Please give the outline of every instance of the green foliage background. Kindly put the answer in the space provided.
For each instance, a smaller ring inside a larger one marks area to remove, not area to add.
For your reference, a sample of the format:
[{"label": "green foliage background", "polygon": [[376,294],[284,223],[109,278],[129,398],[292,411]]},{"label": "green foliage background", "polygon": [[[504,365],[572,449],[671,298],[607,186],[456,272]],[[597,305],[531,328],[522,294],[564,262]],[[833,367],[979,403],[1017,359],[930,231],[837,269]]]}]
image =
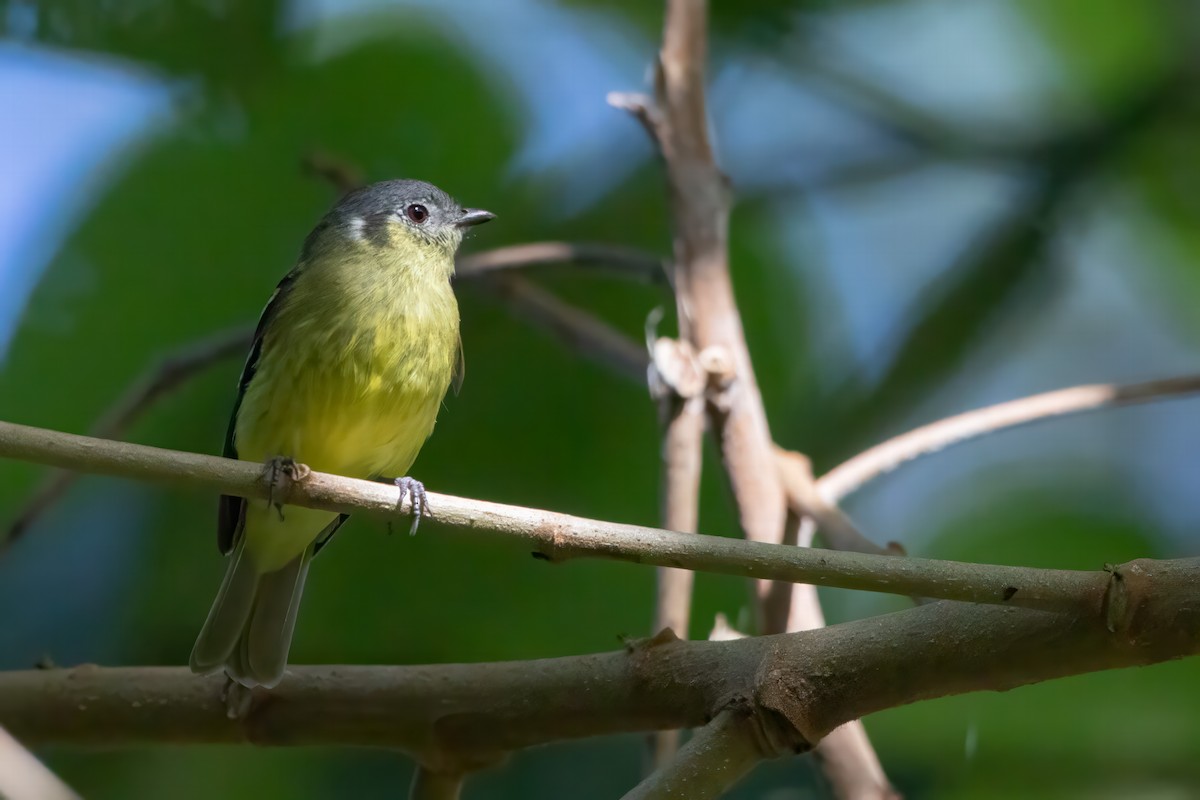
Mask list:
[{"label": "green foliage background", "polygon": [[[522,141],[522,108],[512,91],[468,54],[463,39],[414,10],[353,13],[314,30],[286,30],[282,2],[40,2],[35,41],[70,52],[103,54],[178,82],[170,115],[123,155],[82,221],[63,242],[30,302],[0,375],[0,413],[6,420],[82,432],[152,360],[205,334],[252,320],[333,192],[298,167],[314,147],[352,160],[371,178],[417,175],[501,216],[467,244],[470,250],[541,239],[604,241],[670,251],[658,166],[639,151],[636,170],[578,215],[553,214],[560,174],[514,177],[506,169]],[[790,227],[815,224],[795,207],[802,190],[744,192],[733,222],[733,261],[739,298],[777,439],[812,454],[820,469],[911,422],[947,384],[996,352],[997,333],[1034,325],[1061,284],[1053,245],[1082,196],[1114,185],[1138,204],[1137,231],[1153,314],[1168,319],[1194,360],[1197,232],[1193,17],[1180,3],[1006,2],[1051,57],[1059,91],[1011,132],[977,120],[941,118],[919,95],[876,107],[922,162],[954,162],[964,152],[998,152],[1032,178],[1030,196],[995,224],[970,233],[971,247],[941,273],[893,341],[895,354],[874,379],[828,368],[847,347],[841,332],[813,329],[829,295],[816,274],[820,248],[793,248]],[[421,663],[531,658],[612,649],[620,636],[647,633],[653,592],[652,570],[599,562],[550,567],[511,548],[422,525],[421,536],[387,536],[379,520],[354,519],[312,572],[292,655],[293,663]],[[909,797],[1185,797],[1200,787],[1200,664],[1193,662],[1071,679],[1001,694],[949,698],[878,714],[866,722],[890,776]],[[478,286],[461,286],[468,377],[462,396],[451,397],[416,472],[437,491],[646,524],[656,520],[657,440],[655,413],[644,390],[614,377],[519,320]],[[46,653],[59,663],[183,664],[224,567],[213,544],[214,497],[89,477],[0,562],[0,667],[26,667]],[[954,510],[912,550],[935,557],[1085,569],[1130,558],[1195,552],[1195,543],[1159,535],[1120,474],[1081,460],[1038,461],[1038,437],[1027,437],[1032,466],[984,466],[972,475],[972,492],[944,498]],[[387,752],[155,746],[93,753],[56,749],[42,755],[86,797],[396,797],[412,767]],[[465,797],[615,797],[640,773],[640,738],[562,744],[516,755],[508,766],[472,779]],[[805,49],[822,24],[884,4],[764,1],[714,4],[714,51],[724,64],[752,54],[804,81],[822,73],[819,49]],[[132,441],[217,453],[240,364],[231,359],[156,406],[129,434]],[[647,311],[668,300],[661,289],[546,269],[535,278],[639,337]],[[818,798],[824,790],[809,759],[768,764],[735,797]],[[748,596],[740,580],[700,575],[692,635],[704,636],[716,611],[738,618]],[[658,3],[563,0],[569,13],[605,13],[652,42],[662,22]],[[702,530],[733,535],[729,501],[715,469],[706,472]],[[0,510],[16,510],[41,474],[28,466],[0,463]],[[833,619],[900,608],[898,600],[827,595]],[[877,539],[900,538],[880,518],[867,527]],[[345,44],[330,57],[314,55],[331,39]]]}]

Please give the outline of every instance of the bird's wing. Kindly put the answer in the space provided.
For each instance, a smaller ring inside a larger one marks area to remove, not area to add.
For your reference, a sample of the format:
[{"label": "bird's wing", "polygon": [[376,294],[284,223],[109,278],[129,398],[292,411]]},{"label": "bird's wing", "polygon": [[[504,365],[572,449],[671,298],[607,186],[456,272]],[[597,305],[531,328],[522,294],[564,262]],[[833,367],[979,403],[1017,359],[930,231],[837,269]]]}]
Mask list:
[{"label": "bird's wing", "polygon": [[452,379],[452,386],[456,396],[459,394],[465,377],[465,360],[461,334],[459,334],[457,342],[457,350],[456,363]]},{"label": "bird's wing", "polygon": [[[298,265],[282,279],[262,312],[254,335],[253,342],[239,381],[237,394],[226,433],[223,455],[228,458],[238,458],[235,440],[236,427],[239,410],[247,389],[257,370],[266,331],[278,312],[300,273]],[[226,555],[233,549],[238,534],[244,523],[245,500],[241,497],[222,495],[219,500],[218,519],[218,545],[221,552]]]}]

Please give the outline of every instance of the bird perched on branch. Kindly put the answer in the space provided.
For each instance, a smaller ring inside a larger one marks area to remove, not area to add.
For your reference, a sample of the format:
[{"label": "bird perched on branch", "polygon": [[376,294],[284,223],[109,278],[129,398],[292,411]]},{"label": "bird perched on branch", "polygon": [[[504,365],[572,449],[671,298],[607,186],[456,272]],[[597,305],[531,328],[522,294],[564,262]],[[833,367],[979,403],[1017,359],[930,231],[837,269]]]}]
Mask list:
[{"label": "bird perched on branch", "polygon": [[[451,382],[457,389],[463,373],[458,307],[450,284],[456,252],[467,228],[493,219],[491,212],[463,207],[437,187],[415,180],[393,180],[350,192],[324,217],[306,239],[298,263],[279,284],[263,312],[241,377],[224,448],[224,456],[264,462],[273,487],[304,477],[309,469],[368,479],[392,478],[411,499],[415,528],[426,508],[424,486],[405,476],[433,428],[439,406]],[[229,558],[228,569],[191,655],[190,666],[197,674],[224,670],[241,685],[274,687],[283,676],[305,579],[312,558],[345,520],[348,515],[223,495],[219,506],[218,545]]]}]

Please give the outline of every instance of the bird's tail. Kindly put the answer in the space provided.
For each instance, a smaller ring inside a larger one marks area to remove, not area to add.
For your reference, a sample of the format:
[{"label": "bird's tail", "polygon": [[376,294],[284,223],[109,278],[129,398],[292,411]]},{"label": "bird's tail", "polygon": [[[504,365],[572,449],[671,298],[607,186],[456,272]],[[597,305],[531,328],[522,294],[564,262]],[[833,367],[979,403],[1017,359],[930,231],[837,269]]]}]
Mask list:
[{"label": "bird's tail", "polygon": [[207,674],[222,668],[237,682],[248,687],[258,686],[273,687],[281,680],[285,669],[303,588],[314,548],[311,544],[304,552],[275,572],[259,573],[251,557],[245,554],[246,536],[242,536],[230,557],[230,563],[215,600],[191,654],[190,667],[193,672]]}]

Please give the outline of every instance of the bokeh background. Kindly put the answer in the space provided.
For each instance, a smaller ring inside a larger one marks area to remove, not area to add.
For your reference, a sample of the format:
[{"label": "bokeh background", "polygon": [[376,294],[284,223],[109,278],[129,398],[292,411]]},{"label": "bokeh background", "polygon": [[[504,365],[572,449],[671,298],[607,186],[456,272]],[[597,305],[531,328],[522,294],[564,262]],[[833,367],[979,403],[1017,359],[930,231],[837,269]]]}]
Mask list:
[{"label": "bokeh background", "polygon": [[[897,0],[893,2],[715,1],[711,107],[721,159],[739,192],[731,242],[736,287],[776,439],[811,454],[820,472],[877,440],[948,413],[1078,382],[1143,380],[1196,370],[1200,354],[1200,161],[1196,47],[1200,18],[1187,4],[1126,0]],[[608,90],[642,89],[661,29],[661,5],[640,0],[5,1],[0,16],[0,417],[83,433],[151,362],[202,336],[252,321],[334,192],[299,166],[314,151],[338,154],[371,178],[421,177],[501,216],[466,244],[468,250],[541,239],[602,241],[670,252],[660,170],[640,128],[603,102]],[[925,556],[1086,569],[1134,557],[1191,555],[1198,551],[1200,412],[1187,400],[1065,419],[995,436],[906,466],[851,497],[846,507],[870,535]],[[605,650],[650,626],[653,572],[633,565],[582,562],[550,567],[511,547],[423,526],[419,537],[388,536],[379,520],[354,519],[312,570],[292,662],[413,663],[529,658]],[[522,321],[479,285],[460,285],[468,376],[414,470],[433,490],[650,525],[656,521],[657,421],[647,394]],[[892,780],[910,797],[1193,797],[1200,780],[1200,660],[1059,681],[1003,694],[949,698],[879,714],[865,721]],[[91,662],[116,665],[184,663],[224,567],[213,543],[214,498],[204,493],[87,477],[0,560],[0,668]],[[389,752],[218,747],[44,751],[50,765],[89,798],[393,797],[404,791],[412,765]],[[639,777],[640,736],[537,748],[468,783],[466,798],[617,797]],[[127,435],[139,443],[219,453],[241,359],[230,358],[163,399]],[[670,304],[663,289],[545,267],[532,277],[639,338],[651,309]],[[825,796],[811,759],[792,759],[763,767],[734,794],[776,800]],[[692,636],[705,636],[717,611],[746,623],[747,592],[742,580],[699,575]],[[27,465],[0,463],[0,512],[14,515],[43,473]],[[733,536],[729,499],[715,469],[706,470],[702,530]],[[828,591],[827,610],[835,621],[903,607],[900,600]]]}]

